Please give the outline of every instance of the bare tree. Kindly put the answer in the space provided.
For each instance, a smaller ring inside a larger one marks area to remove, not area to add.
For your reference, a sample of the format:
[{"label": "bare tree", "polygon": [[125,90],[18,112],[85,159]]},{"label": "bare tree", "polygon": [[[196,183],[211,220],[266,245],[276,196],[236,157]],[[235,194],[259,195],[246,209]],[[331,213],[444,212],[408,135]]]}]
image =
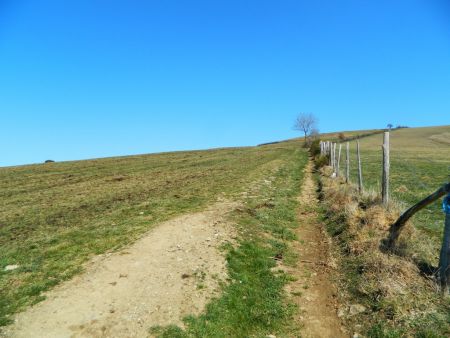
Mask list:
[{"label": "bare tree", "polygon": [[305,143],[307,142],[307,138],[311,133],[314,130],[316,130],[317,120],[315,116],[313,114],[309,113],[300,113],[295,122],[294,128],[297,130],[302,131],[304,134]]}]

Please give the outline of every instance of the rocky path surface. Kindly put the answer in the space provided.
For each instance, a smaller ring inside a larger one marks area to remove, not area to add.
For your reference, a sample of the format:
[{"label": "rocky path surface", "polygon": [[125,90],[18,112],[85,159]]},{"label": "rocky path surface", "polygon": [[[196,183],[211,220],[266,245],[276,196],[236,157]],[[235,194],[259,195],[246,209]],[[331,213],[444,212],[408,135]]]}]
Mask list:
[{"label": "rocky path surface", "polygon": [[318,219],[317,206],[318,208],[317,188],[312,176],[312,162],[305,169],[305,173],[300,199],[299,220],[300,224],[297,230],[298,241],[295,242],[294,247],[299,256],[297,266],[288,270],[296,277],[296,281],[288,285],[289,293],[297,296],[293,298],[299,309],[299,313],[296,318],[301,328],[301,336],[315,338],[330,338],[349,337],[343,328],[337,314],[338,307],[335,288],[332,282],[331,277],[334,264],[333,260],[329,253],[330,241]]},{"label": "rocky path surface", "polygon": [[181,319],[188,314],[197,314],[201,312],[210,298],[219,291],[219,281],[226,278],[226,261],[219,249],[220,245],[234,237],[233,227],[224,221],[225,215],[238,205],[230,202],[219,202],[205,211],[181,216],[156,226],[142,238],[129,247],[119,252],[99,256],[87,264],[84,273],[46,293],[46,300],[17,315],[15,323],[5,329],[2,335],[8,337],[60,338],[65,337],[146,337],[151,326],[173,324],[182,325]]}]

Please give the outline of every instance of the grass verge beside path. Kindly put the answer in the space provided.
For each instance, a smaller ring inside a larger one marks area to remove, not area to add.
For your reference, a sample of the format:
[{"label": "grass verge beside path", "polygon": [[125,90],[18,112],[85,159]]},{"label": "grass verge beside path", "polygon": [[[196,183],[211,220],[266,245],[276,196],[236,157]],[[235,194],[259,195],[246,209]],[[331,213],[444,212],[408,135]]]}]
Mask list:
[{"label": "grass verge beside path", "polygon": [[412,227],[405,229],[398,241],[396,254],[380,250],[380,243],[387,236],[389,226],[398,216],[398,211],[393,208],[387,210],[381,206],[379,198],[369,193],[359,194],[356,186],[345,184],[341,179],[331,179],[331,168],[324,168],[320,177],[323,213],[323,220],[333,241],[339,261],[338,265],[340,274],[339,283],[340,317],[345,321],[346,326],[367,337],[374,338],[399,338],[404,337],[427,338],[450,337],[450,298],[441,296],[436,284],[419,264],[417,251],[423,250],[423,235]]},{"label": "grass verge beside path", "polygon": [[202,316],[185,318],[185,330],[175,326],[152,328],[153,333],[164,338],[205,337],[264,337],[270,333],[280,337],[287,336],[291,337],[300,336],[290,322],[294,309],[285,297],[284,286],[292,278],[281,270],[276,270],[276,259],[283,259],[286,265],[294,253],[290,252],[288,243],[295,238],[294,230],[298,225],[296,213],[299,193],[303,176],[303,170],[307,162],[306,152],[299,150],[290,161],[285,161],[279,171],[271,177],[262,180],[260,185],[254,187],[245,200],[245,208],[237,211],[231,216],[240,233],[237,247],[225,247],[228,252],[227,257],[229,276],[229,283],[223,286],[223,292],[219,299],[213,299]]}]

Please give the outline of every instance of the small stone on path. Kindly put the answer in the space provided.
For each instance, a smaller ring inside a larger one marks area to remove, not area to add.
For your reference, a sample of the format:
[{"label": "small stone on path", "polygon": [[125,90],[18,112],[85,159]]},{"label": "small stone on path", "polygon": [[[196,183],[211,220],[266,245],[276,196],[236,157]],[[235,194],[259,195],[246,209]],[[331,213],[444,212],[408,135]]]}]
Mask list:
[{"label": "small stone on path", "polygon": [[366,311],[366,307],[360,304],[353,304],[350,306],[349,313],[351,315],[355,315]]}]

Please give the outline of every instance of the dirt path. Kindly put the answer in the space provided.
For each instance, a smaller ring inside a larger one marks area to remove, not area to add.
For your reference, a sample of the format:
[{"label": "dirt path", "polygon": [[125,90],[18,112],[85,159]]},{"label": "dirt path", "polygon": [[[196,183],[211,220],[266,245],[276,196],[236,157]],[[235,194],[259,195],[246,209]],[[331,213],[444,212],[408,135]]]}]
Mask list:
[{"label": "dirt path", "polygon": [[337,305],[335,288],[329,277],[334,264],[329,253],[330,242],[322,226],[319,222],[317,211],[318,201],[316,191],[316,185],[312,177],[312,163],[310,162],[306,168],[301,195],[299,199],[300,205],[299,215],[300,225],[297,231],[298,241],[295,242],[295,249],[299,256],[298,265],[289,271],[298,279],[289,285],[288,291],[292,294],[298,296],[294,298],[300,310],[296,319],[302,327],[301,333],[303,337],[337,338],[349,336],[345,332],[337,315]]},{"label": "dirt path", "polygon": [[224,223],[224,216],[237,205],[233,203],[221,202],[203,212],[185,215],[158,225],[145,236],[129,247],[119,252],[99,256],[88,264],[84,273],[48,292],[46,300],[17,315],[15,323],[6,329],[4,334],[8,337],[59,337],[148,337],[148,329],[154,325],[182,324],[181,319],[188,314],[197,314],[201,312],[208,301],[218,290],[219,281],[226,277],[225,259],[218,248],[224,241],[233,240],[233,227]]}]

